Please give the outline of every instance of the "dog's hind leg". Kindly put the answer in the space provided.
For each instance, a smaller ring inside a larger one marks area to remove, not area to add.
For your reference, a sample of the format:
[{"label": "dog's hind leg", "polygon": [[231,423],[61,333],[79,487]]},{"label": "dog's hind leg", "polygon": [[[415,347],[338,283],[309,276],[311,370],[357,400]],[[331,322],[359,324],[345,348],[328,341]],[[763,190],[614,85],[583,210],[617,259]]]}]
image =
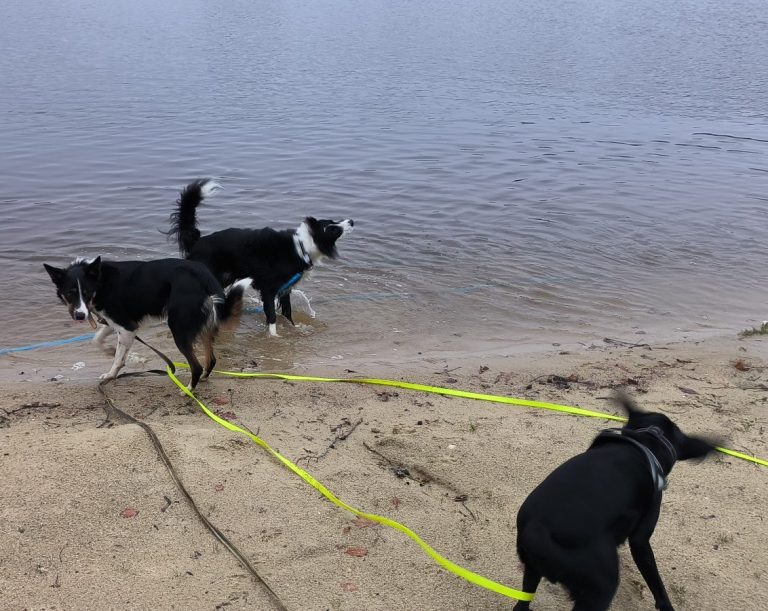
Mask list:
[{"label": "dog's hind leg", "polygon": [[292,318],[292,309],[290,297],[291,293],[290,291],[285,294],[281,296],[279,300],[281,313],[291,324],[295,326],[295,324]]},{"label": "dog's hind leg", "polygon": [[210,332],[205,332],[201,337],[201,342],[203,345],[205,353],[205,369],[202,376],[202,379],[207,379],[214,368],[217,362],[213,347],[214,345],[214,335]]},{"label": "dog's hind leg", "polygon": [[261,296],[265,315],[268,323],[269,335],[274,337],[278,337],[276,326],[276,312],[275,301],[276,295],[273,291],[261,290]]},{"label": "dog's hind leg", "polygon": [[178,317],[169,312],[168,324],[173,336],[176,345],[187,361],[191,372],[191,380],[188,389],[194,390],[203,372],[203,368],[196,356],[193,345],[194,341],[194,336],[190,336],[185,327],[178,319]]},{"label": "dog's hind leg", "polygon": [[[533,569],[529,565],[525,565],[523,580],[523,591],[530,593],[535,593],[541,580],[542,575]],[[528,611],[530,608],[530,601],[520,601],[514,606],[513,611]]]},{"label": "dog's hind leg", "polygon": [[609,608],[617,590],[619,581],[619,567],[617,550],[614,542],[609,540],[593,542],[589,549],[578,555],[579,559],[578,573],[562,580],[563,585],[568,589],[574,601],[573,611],[605,611]]},{"label": "dog's hind leg", "polygon": [[191,342],[185,343],[177,341],[177,346],[189,364],[191,373],[191,381],[187,388],[191,391],[195,389],[200,379],[203,372],[203,368],[196,356]]}]

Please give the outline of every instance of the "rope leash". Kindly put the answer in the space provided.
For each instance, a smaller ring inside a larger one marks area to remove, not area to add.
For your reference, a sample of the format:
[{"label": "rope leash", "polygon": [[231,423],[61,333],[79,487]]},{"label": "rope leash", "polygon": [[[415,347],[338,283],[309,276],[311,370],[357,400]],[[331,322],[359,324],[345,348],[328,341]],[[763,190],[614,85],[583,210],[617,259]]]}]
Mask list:
[{"label": "rope leash", "polygon": [[[107,393],[104,386],[115,380],[106,380],[99,383],[98,389],[105,401],[105,410],[107,414],[107,421],[120,420],[137,425],[144,430],[175,484],[193,511],[211,533],[238,561],[251,575],[258,585],[265,589],[276,609],[280,611],[287,611],[287,608],[270,586],[259,574],[248,559],[223,532],[204,515],[183,483],[154,430],[146,423],[135,418],[118,407]],[[144,375],[166,375],[166,370],[149,370],[142,372],[136,372],[121,374],[114,379]],[[154,351],[165,360],[165,356],[138,337],[136,339]],[[169,359],[165,362],[172,364]]]}]

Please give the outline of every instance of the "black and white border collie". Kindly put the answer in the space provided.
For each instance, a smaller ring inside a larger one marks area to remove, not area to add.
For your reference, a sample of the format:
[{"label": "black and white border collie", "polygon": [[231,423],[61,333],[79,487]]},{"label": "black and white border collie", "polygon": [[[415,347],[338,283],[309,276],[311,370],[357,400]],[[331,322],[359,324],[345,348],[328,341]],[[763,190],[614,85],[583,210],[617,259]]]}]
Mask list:
[{"label": "black and white border collie", "polygon": [[[93,260],[78,259],[65,269],[43,264],[56,287],[58,297],[68,307],[71,317],[78,321],[88,321],[93,328],[97,327],[94,315],[104,323],[94,336],[94,342],[103,347],[104,340],[113,331],[117,331],[117,346],[112,367],[101,379],[115,378],[122,367],[142,322],[155,318],[166,319],[176,345],[187,360],[191,371],[190,390],[195,388],[202,375],[207,378],[217,362],[212,346],[219,326],[239,313],[243,292],[251,280],[247,277],[224,290],[205,266],[195,262],[178,259],[166,259],[143,262],[139,261],[107,262],[99,257]],[[195,355],[193,344],[199,339],[204,347],[206,362],[205,371]]]},{"label": "black and white border collie", "polygon": [[209,179],[201,179],[191,183],[182,190],[177,201],[177,207],[171,216],[171,227],[168,235],[177,240],[181,254],[190,260],[204,263],[222,285],[227,285],[240,278],[251,277],[253,288],[261,294],[270,335],[277,336],[275,300],[279,301],[281,312],[293,325],[289,282],[302,275],[324,259],[337,257],[336,243],[341,237],[352,230],[354,223],[352,219],[337,221],[306,217],[296,230],[250,229],[229,228],[203,237],[197,227],[196,209],[210,195],[221,185]]}]

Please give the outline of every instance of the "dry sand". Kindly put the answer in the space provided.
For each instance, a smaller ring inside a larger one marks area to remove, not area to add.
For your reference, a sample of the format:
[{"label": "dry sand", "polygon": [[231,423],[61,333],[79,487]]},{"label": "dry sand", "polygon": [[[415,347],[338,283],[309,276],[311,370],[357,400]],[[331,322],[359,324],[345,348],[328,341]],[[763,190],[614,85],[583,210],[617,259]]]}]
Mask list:
[{"label": "dry sand", "polygon": [[[0,396],[0,598],[4,609],[271,609],[269,598],[201,524],[173,484],[144,432],[134,424],[100,427],[105,417],[95,381],[48,381],[25,374],[3,384]],[[558,464],[586,448],[598,430],[612,423],[530,409],[367,386],[216,379],[200,386],[200,395],[214,409],[256,431],[287,457],[298,461],[340,497],[360,509],[391,517],[413,528],[445,556],[474,571],[519,589],[523,572],[514,551],[516,510],[530,490]],[[208,517],[241,548],[289,609],[511,609],[511,601],[469,584],[437,567],[414,543],[400,533],[357,519],[329,503],[246,439],[219,428],[179,394],[165,377],[121,379],[108,387],[118,405],[153,426],[193,496]],[[731,447],[768,458],[765,430],[768,425],[768,338],[720,339],[648,347],[600,346],[565,355],[556,348],[536,355],[450,362],[435,360],[363,373],[609,410],[611,389],[624,384],[633,389],[641,406],[668,414],[687,432],[725,433]],[[699,464],[680,463],[673,470],[653,543],[662,574],[677,610],[764,609],[768,592],[768,469],[719,455]],[[653,601],[626,548],[621,548],[622,581],[612,609],[652,610]],[[571,608],[560,587],[543,583],[533,608],[542,610]],[[7,375],[35,361],[32,355],[3,361]],[[317,374],[350,375],[331,363]],[[334,438],[358,424],[352,433],[329,449]],[[407,468],[410,477],[396,478],[394,467]],[[572,379],[568,383],[549,381],[549,374]],[[65,348],[73,355],[93,348]]]}]

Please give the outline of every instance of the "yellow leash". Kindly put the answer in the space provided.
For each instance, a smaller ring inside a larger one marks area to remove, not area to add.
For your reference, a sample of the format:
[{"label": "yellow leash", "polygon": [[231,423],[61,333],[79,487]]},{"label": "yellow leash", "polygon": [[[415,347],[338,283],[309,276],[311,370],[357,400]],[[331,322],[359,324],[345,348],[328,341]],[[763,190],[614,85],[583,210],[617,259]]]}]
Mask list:
[{"label": "yellow leash", "polygon": [[[544,409],[581,416],[597,418],[622,422],[627,422],[626,418],[612,414],[552,403],[479,393],[449,388],[425,385],[399,381],[371,378],[333,378],[273,373],[254,373],[234,372],[217,370],[213,373],[230,377],[272,379],[294,381],[328,382],[362,384],[386,386],[436,394],[527,407]],[[763,466],[768,467],[768,461],[727,448],[716,447],[716,450],[726,455]],[[174,363],[175,367],[188,368],[185,363]]]},{"label": "yellow leash", "polygon": [[335,505],[365,519],[390,527],[403,533],[414,541],[439,565],[448,571],[476,585],[510,598],[522,601],[532,601],[535,595],[505,586],[466,569],[450,561],[439,554],[414,532],[405,526],[393,520],[381,516],[360,511],[342,501],[308,473],[270,447],[266,442],[256,435],[218,416],[210,410],[184,385],[177,378],[169,365],[166,372],[172,381],[186,394],[196,402],[207,416],[226,429],[245,435],[258,445],[268,452],[290,470],[319,492]]},{"label": "yellow leash", "polygon": [[[478,586],[507,597],[522,601],[533,601],[534,594],[508,587],[466,569],[441,556],[412,530],[400,523],[382,516],[361,511],[344,502],[308,473],[273,449],[262,439],[250,431],[240,427],[216,415],[185,386],[175,375],[173,367],[189,368],[186,364],[168,362],[166,372],[176,386],[196,402],[207,416],[226,429],[245,435],[269,453],[287,468],[302,479],[335,505],[355,515],[392,528],[406,535],[414,541],[442,568]],[[581,416],[626,422],[626,418],[606,413],[551,403],[479,393],[448,388],[397,381],[372,378],[332,378],[272,373],[249,373],[222,371],[216,370],[217,374],[231,377],[272,379],[294,381],[351,383],[386,386],[455,397],[544,409]],[[717,447],[718,451],[730,456],[768,467],[768,461],[725,448]]]}]

